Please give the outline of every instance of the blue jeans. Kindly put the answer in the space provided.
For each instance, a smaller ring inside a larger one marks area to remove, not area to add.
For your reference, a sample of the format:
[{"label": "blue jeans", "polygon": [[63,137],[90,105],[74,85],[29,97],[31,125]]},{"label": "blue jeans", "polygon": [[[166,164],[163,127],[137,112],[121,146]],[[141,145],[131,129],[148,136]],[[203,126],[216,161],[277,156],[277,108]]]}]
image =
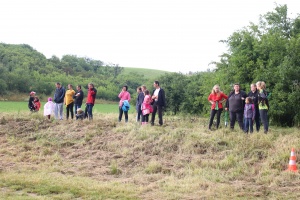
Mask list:
[{"label": "blue jeans", "polygon": [[248,133],[249,129],[250,126],[250,133],[253,133],[253,122],[252,118],[244,118],[244,129],[245,133]]},{"label": "blue jeans", "polygon": [[74,104],[75,108],[75,116],[77,113],[77,109],[78,109],[79,107],[80,109],[82,104]]},{"label": "blue jeans", "polygon": [[62,121],[63,117],[63,103],[55,103],[55,110],[54,108],[55,119],[61,119]]},{"label": "blue jeans", "polygon": [[90,103],[86,104],[87,108],[87,109],[89,120],[93,119],[93,117],[92,110],[94,105],[92,104],[88,104]]}]

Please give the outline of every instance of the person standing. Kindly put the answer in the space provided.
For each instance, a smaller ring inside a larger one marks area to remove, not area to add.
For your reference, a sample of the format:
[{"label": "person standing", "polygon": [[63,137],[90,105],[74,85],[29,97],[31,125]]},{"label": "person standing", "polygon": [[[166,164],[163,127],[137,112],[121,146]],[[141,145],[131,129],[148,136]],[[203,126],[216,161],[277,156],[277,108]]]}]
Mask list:
[{"label": "person standing", "polygon": [[142,105],[142,125],[144,125],[148,124],[149,118],[149,114],[153,112],[153,110],[151,104],[152,101],[149,90],[145,90],[144,93],[144,97],[145,95]]},{"label": "person standing", "polygon": [[89,120],[92,120],[93,118],[92,110],[95,103],[95,102],[97,91],[94,87],[95,86],[91,83],[89,83],[88,86],[87,101],[86,99],[87,112]]},{"label": "person standing", "polygon": [[253,133],[253,122],[255,118],[256,113],[255,111],[255,107],[251,98],[249,97],[247,97],[245,101],[244,114],[244,131],[247,135],[250,128],[250,133]]},{"label": "person standing", "polygon": [[53,112],[55,108],[55,106],[53,102],[52,103],[52,98],[50,97],[49,96],[48,101],[44,106],[44,116],[47,116],[48,119],[50,119],[52,114],[53,114]]},{"label": "person standing", "polygon": [[128,110],[126,111],[123,111],[122,106],[123,106],[123,102],[127,100],[129,104],[131,98],[130,95],[131,94],[127,91],[128,89],[128,85],[127,87],[126,85],[122,87],[122,91],[119,93],[118,97],[120,98],[119,105],[119,122],[121,122],[123,113],[124,112],[125,118],[125,122],[128,122]]},{"label": "person standing", "polygon": [[65,90],[59,82],[56,83],[56,88],[54,96],[55,108],[54,112],[55,114],[55,119],[59,119],[62,120],[63,118],[63,106],[65,94]]},{"label": "person standing", "polygon": [[226,102],[226,110],[229,110],[230,118],[230,128],[233,129],[234,129],[235,122],[237,119],[240,129],[243,130],[243,113],[244,109],[245,99],[247,96],[245,92],[241,90],[240,89],[240,85],[237,83],[235,83],[234,86],[234,90],[229,94],[228,99]]},{"label": "person standing", "polygon": [[211,126],[212,126],[215,114],[217,114],[217,130],[219,127],[220,121],[220,117],[223,110],[223,106],[222,103],[228,98],[224,93],[220,91],[220,89],[219,85],[215,85],[212,90],[211,94],[208,96],[208,100],[211,104],[211,111],[209,125],[209,130],[211,130]]},{"label": "person standing", "polygon": [[154,89],[155,88],[152,93],[152,98],[151,96],[153,103],[153,112],[151,118],[151,125],[153,126],[154,124],[156,112],[158,113],[159,121],[159,125],[162,126],[163,124],[163,107],[167,106],[166,105],[165,97],[165,93],[163,89],[160,86],[158,81],[154,81],[153,87],[154,85]]},{"label": "person standing", "polygon": [[71,119],[75,118],[74,117],[73,106],[74,108],[74,101],[73,97],[75,94],[75,90],[74,92],[73,88],[71,84],[68,84],[68,89],[65,93],[64,103],[66,106],[66,117],[68,121],[69,117],[69,113],[71,113]]},{"label": "person standing", "polygon": [[81,108],[83,100],[84,94],[81,88],[81,85],[78,85],[77,87],[77,91],[75,95],[74,96],[75,100],[74,102],[75,112],[75,116],[77,113],[77,109],[80,108]]},{"label": "person standing", "polygon": [[32,91],[31,90],[30,95],[28,102],[28,107],[30,110],[31,111],[35,111],[34,102],[34,97],[36,93],[37,92]]},{"label": "person standing", "polygon": [[265,82],[261,81],[258,81],[256,84],[258,92],[258,101],[260,117],[262,123],[264,127],[264,133],[267,134],[269,126],[268,117],[269,103],[267,98],[268,96],[266,90],[265,91],[266,87]]},{"label": "person standing", "polygon": [[139,122],[141,118],[142,114],[141,106],[143,102],[144,98],[144,94],[142,90],[142,87],[138,87],[137,90],[138,95],[136,101],[136,108],[137,116],[136,121]]},{"label": "person standing", "polygon": [[255,117],[256,131],[259,132],[260,128],[260,117],[259,113],[258,98],[258,91],[256,85],[257,84],[251,84],[250,89],[251,90],[248,94],[248,98],[249,97],[251,98],[253,103],[255,107]]}]

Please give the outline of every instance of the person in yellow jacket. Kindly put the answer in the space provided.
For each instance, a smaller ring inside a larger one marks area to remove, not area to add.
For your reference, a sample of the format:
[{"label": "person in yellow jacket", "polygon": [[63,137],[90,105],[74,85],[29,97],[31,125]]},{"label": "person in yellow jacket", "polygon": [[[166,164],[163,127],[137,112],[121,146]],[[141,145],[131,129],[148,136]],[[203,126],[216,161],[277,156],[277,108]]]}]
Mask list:
[{"label": "person in yellow jacket", "polygon": [[75,94],[75,90],[74,92],[73,88],[71,84],[68,84],[68,89],[65,94],[64,103],[66,106],[66,115],[67,121],[69,117],[69,113],[71,113],[71,119],[75,118],[74,117],[74,113],[73,111],[74,101],[73,97]]}]

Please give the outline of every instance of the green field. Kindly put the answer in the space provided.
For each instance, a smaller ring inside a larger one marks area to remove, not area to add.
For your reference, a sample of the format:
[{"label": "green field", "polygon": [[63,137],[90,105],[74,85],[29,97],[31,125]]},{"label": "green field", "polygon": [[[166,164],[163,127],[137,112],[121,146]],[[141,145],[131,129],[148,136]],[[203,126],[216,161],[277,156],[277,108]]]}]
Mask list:
[{"label": "green field", "polygon": [[[29,113],[29,110],[27,106],[28,102],[17,102],[7,101],[3,101],[1,102],[0,103],[0,112],[24,112],[28,111]],[[116,103],[107,104],[109,103],[101,104],[95,104],[93,111],[95,113],[118,113],[118,102],[114,102]],[[129,113],[134,113],[135,111],[135,106],[131,105],[131,109],[130,109]],[[44,114],[43,113],[43,106],[44,106],[46,102],[41,102],[41,108],[40,113]],[[84,108],[85,106],[86,105],[81,106]]]},{"label": "green field", "polygon": [[143,75],[148,78],[151,79],[156,79],[160,76],[171,72],[166,71],[153,69],[137,68],[124,67],[124,71],[121,73],[126,74],[137,73]]}]

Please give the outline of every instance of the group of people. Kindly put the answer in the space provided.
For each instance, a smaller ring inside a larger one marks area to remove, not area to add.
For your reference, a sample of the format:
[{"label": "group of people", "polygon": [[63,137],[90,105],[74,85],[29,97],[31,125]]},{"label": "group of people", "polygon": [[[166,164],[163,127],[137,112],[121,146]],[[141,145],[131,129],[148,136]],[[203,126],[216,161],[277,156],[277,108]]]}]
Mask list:
[{"label": "group of people", "polygon": [[[44,116],[46,116],[49,120],[54,112],[55,119],[63,120],[63,106],[66,105],[66,117],[67,121],[69,118],[74,119],[74,112],[77,119],[82,119],[86,118],[93,119],[93,114],[92,112],[96,97],[97,91],[92,83],[88,83],[88,89],[86,101],[86,106],[84,111],[82,110],[82,106],[84,94],[79,84],[76,88],[76,93],[71,84],[68,84],[67,91],[58,81],[55,85],[56,87],[53,100],[50,96],[48,99],[48,102],[44,106]],[[143,125],[148,123],[150,113],[152,113],[151,121],[151,125],[154,125],[155,117],[156,113],[158,113],[159,121],[159,125],[163,125],[163,108],[166,104],[165,99],[165,92],[160,86],[158,81],[154,81],[154,89],[151,96],[149,91],[144,85],[138,88],[138,93],[137,102],[136,106],[138,115],[137,116],[137,120],[140,121]],[[131,98],[130,93],[126,90],[128,90],[128,86],[124,85],[122,89],[118,96],[120,98],[119,105],[119,121],[120,123],[124,112],[125,118],[125,122],[128,122],[128,111],[130,107],[129,103]],[[37,96],[35,96],[36,92],[31,91],[28,106],[31,111],[38,111],[41,105]]]},{"label": "group of people", "polygon": [[242,130],[246,133],[253,133],[253,125],[255,121],[257,133],[260,129],[260,125],[262,122],[264,129],[264,133],[267,133],[269,128],[268,115],[269,106],[268,99],[268,95],[266,91],[266,85],[264,81],[259,81],[255,84],[251,84],[250,88],[250,92],[248,94],[240,89],[240,85],[238,83],[234,84],[233,90],[228,96],[220,91],[219,85],[215,85],[212,90],[212,91],[208,97],[208,100],[211,104],[211,110],[209,124],[209,130],[211,130],[213,122],[215,115],[217,115],[217,121],[216,128],[219,128],[221,114],[223,110],[223,104],[226,100],[225,108],[225,112],[229,112],[230,120],[230,128],[234,130],[235,122],[237,121],[241,130]]},{"label": "group of people", "polygon": [[140,123],[140,120],[142,125],[148,124],[149,120],[149,116],[151,112],[152,113],[151,118],[151,122],[150,120],[151,125],[154,125],[156,112],[157,114],[158,112],[159,124],[160,126],[163,125],[163,109],[166,105],[165,94],[164,90],[161,88],[158,81],[154,81],[153,85],[154,89],[152,92],[152,95],[150,95],[150,91],[148,90],[147,89],[145,85],[142,86],[137,88],[138,96],[137,95],[136,108],[137,116],[136,120]]}]

